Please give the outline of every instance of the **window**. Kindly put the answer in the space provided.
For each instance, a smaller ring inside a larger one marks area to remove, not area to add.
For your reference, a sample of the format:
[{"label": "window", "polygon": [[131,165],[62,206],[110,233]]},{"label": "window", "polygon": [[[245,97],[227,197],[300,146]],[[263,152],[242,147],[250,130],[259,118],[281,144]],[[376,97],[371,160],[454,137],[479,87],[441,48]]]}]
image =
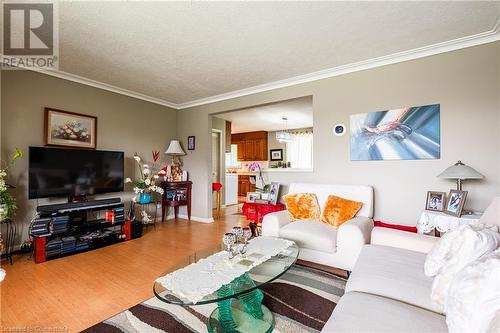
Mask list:
[{"label": "window", "polygon": [[231,147],[231,152],[225,154],[225,167],[228,168],[239,168],[241,167],[241,163],[237,161],[237,146],[236,144],[232,144]]},{"label": "window", "polygon": [[309,169],[313,167],[313,133],[309,130],[310,131],[291,132],[291,137],[292,141],[286,143],[287,158],[291,165],[291,168],[307,168]]}]

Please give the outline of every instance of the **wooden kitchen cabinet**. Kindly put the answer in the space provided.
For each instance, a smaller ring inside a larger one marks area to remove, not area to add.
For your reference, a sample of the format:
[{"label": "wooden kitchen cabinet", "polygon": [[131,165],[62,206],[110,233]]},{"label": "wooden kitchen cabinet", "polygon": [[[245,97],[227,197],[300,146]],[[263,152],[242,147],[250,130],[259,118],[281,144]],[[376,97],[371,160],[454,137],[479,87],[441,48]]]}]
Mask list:
[{"label": "wooden kitchen cabinet", "polygon": [[256,176],[242,175],[238,175],[238,196],[246,197],[248,191],[249,192],[255,192],[256,188],[255,184],[250,183],[250,177],[254,177]]},{"label": "wooden kitchen cabinet", "polygon": [[231,146],[232,142],[231,137],[231,130],[232,124],[230,121],[226,121],[225,124],[225,152],[227,153],[231,153]]},{"label": "wooden kitchen cabinet", "polygon": [[267,132],[263,131],[258,131],[256,132],[250,132],[244,133],[232,134],[231,141],[233,144],[237,144],[238,148],[237,153],[237,157],[238,161],[268,161],[268,155],[267,151],[268,149]]}]

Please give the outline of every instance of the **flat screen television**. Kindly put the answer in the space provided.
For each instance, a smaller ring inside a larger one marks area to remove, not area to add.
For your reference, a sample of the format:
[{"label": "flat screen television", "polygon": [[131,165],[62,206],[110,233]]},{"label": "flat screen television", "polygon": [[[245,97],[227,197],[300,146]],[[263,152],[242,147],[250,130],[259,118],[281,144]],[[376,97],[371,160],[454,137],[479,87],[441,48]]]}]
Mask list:
[{"label": "flat screen television", "polygon": [[29,199],[53,197],[71,197],[123,191],[124,181],[124,152],[90,150],[68,149],[40,147],[29,147]]}]

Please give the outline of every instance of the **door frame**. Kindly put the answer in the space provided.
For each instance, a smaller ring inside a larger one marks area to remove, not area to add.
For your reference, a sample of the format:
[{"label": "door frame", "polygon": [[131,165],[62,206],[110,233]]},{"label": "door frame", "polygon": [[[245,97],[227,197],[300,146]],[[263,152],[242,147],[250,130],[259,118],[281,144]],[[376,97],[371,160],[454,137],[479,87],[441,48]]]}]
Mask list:
[{"label": "door frame", "polygon": [[[223,141],[223,131],[218,129],[213,129],[212,127],[211,134],[216,133],[220,134],[219,135],[219,149],[220,147],[219,166],[220,166],[219,175],[220,181],[223,186],[222,190],[221,191],[221,207],[225,207],[225,154],[225,147]],[[212,207],[213,205],[213,200],[211,200],[212,204]],[[212,156],[213,160],[214,156]]]}]

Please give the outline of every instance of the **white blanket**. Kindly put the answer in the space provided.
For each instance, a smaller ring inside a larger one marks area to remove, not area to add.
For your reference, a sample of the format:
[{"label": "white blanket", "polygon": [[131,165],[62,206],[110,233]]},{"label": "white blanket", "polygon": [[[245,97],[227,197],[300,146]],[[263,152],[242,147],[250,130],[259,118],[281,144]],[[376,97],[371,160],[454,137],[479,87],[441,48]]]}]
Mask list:
[{"label": "white blanket", "polygon": [[161,277],[155,280],[179,298],[186,299],[195,304],[204,297],[216,291],[224,285],[229,283],[246,272],[276,255],[284,251],[294,243],[290,241],[273,237],[259,237],[250,241],[245,258],[238,256],[229,260],[229,254],[225,251],[217,253],[190,265]]},{"label": "white blanket", "polygon": [[[445,234],[441,240],[434,247],[428,254],[424,267],[426,275],[437,274],[433,282],[431,297],[432,300],[441,306],[444,306],[449,287],[455,275],[468,264],[476,260],[482,256],[496,250],[500,245],[500,235],[495,227],[483,225],[464,225],[458,229]],[[443,311],[446,312],[446,307]]]},{"label": "white blanket", "polygon": [[500,332],[500,249],[495,251],[468,265],[459,272],[453,280],[449,288],[448,295],[445,302],[445,307],[447,311],[446,320],[450,333],[461,332]]}]

